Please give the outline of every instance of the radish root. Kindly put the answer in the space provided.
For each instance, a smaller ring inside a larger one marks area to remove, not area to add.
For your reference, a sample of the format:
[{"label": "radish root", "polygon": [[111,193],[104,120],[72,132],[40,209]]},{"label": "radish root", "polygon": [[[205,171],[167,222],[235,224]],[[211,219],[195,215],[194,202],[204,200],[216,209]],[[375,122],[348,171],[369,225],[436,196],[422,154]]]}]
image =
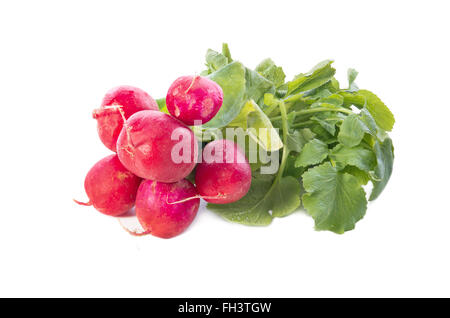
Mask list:
[{"label": "radish root", "polygon": [[185,94],[187,94],[194,84],[196,80],[199,76],[200,75],[195,75],[192,80],[190,86],[185,90]]},{"label": "radish root", "polygon": [[82,202],[75,199],[73,199],[74,202],[80,205],[85,206],[92,206],[92,202],[90,200],[87,202]]},{"label": "radish root", "polygon": [[139,232],[131,230],[128,228],[119,220],[119,223],[124,230],[131,235],[136,236],[144,236],[152,233],[148,230],[143,232]]},{"label": "radish root", "polygon": [[127,136],[127,143],[128,145],[124,150],[129,153],[131,157],[134,157],[134,154],[128,148],[128,147],[133,148],[135,148],[135,146],[131,138],[131,133],[130,135],[131,127],[128,126],[126,122],[127,120],[125,116],[125,112],[123,110],[123,106],[121,105],[112,105],[110,106],[106,106],[103,108],[108,109],[117,110],[120,114],[122,118],[123,122],[123,127],[125,128]]},{"label": "radish root", "polygon": [[186,198],[182,200],[172,202],[168,202],[168,198],[166,201],[167,204],[176,204],[185,202],[196,199],[214,199],[227,197],[225,195],[221,194],[218,195],[214,196],[204,196],[198,195]]}]

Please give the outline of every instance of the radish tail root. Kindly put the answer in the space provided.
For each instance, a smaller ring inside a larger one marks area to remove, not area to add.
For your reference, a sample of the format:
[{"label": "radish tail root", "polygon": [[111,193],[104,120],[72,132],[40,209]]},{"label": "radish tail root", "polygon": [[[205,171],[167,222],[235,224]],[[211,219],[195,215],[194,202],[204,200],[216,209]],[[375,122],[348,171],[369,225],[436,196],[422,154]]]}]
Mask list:
[{"label": "radish tail root", "polygon": [[106,106],[103,108],[108,109],[112,109],[117,110],[120,114],[122,118],[123,122],[123,125],[126,131],[127,137],[127,147],[123,149],[133,157],[134,156],[133,152],[132,152],[127,148],[135,148],[135,146],[133,142],[132,141],[130,131],[131,128],[127,125],[126,120],[125,112],[123,111],[123,107],[120,105],[114,105],[110,106]]},{"label": "radish tail root", "polygon": [[166,200],[166,203],[169,204],[176,204],[186,202],[195,199],[214,199],[223,198],[227,196],[220,194],[219,195],[213,196],[204,196],[198,195],[186,198],[185,199],[173,202],[168,202],[168,200]]},{"label": "radish tail root", "polygon": [[74,202],[80,205],[85,206],[92,206],[92,202],[90,200],[87,202],[82,202],[75,199],[73,199]]},{"label": "radish tail root", "polygon": [[196,80],[199,76],[200,75],[195,75],[192,80],[190,86],[186,89],[185,94],[187,94],[194,84]]},{"label": "radish tail root", "polygon": [[139,232],[131,230],[122,224],[123,223],[119,221],[120,224],[123,229],[128,233],[133,236],[143,236],[151,234],[151,231],[148,230],[143,232]]}]

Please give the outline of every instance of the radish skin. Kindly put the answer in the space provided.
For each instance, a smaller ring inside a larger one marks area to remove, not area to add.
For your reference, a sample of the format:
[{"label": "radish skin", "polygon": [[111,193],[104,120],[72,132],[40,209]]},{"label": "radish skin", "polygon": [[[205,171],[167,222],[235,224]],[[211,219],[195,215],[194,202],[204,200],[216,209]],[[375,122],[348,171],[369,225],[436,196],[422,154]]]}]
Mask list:
[{"label": "radish skin", "polygon": [[[175,183],[165,183],[156,181],[148,180],[143,181],[139,188],[136,200],[136,215],[145,232],[161,238],[171,238],[184,232],[194,219],[198,211],[200,200],[194,197],[198,194],[193,184],[185,178]],[[178,203],[173,203],[187,198],[193,198],[193,199]]]},{"label": "radish skin", "polygon": [[116,152],[116,143],[124,122],[124,118],[127,119],[136,112],[144,110],[159,110],[156,101],[148,94],[140,88],[129,86],[118,86],[107,92],[102,102],[101,107],[93,111],[93,118],[97,120],[97,130],[102,143],[109,149]]},{"label": "radish skin", "polygon": [[89,171],[86,176],[84,185],[86,193],[89,199],[87,203],[80,202],[75,200],[76,203],[87,206],[92,205],[99,211],[104,214],[112,216],[118,216],[123,214],[130,210],[134,205],[138,188],[141,182],[141,179],[127,170],[120,162],[117,155],[115,154],[106,157],[97,162]]},{"label": "radish skin", "polygon": [[[179,121],[167,114],[157,111],[148,110],[139,112],[131,116],[126,122],[118,138],[117,147],[119,159],[126,168],[138,176],[147,179],[169,183],[178,181],[188,176],[195,166],[197,157],[198,149],[197,140],[192,130]],[[179,151],[187,159],[179,162],[173,160],[172,155],[172,149],[183,148]],[[171,134],[176,134],[178,138],[173,138]]]},{"label": "radish skin", "polygon": [[203,151],[202,162],[197,165],[195,177],[195,183],[200,196],[207,202],[218,204],[224,204],[234,202],[245,196],[250,188],[251,182],[251,168],[242,150],[232,141],[224,139],[213,141],[207,144]]},{"label": "radish skin", "polygon": [[216,115],[223,103],[223,92],[221,87],[216,83],[208,78],[196,75],[198,76],[183,76],[175,80],[169,89],[166,98],[166,102],[167,108],[171,115],[188,125],[201,125],[211,120]]}]

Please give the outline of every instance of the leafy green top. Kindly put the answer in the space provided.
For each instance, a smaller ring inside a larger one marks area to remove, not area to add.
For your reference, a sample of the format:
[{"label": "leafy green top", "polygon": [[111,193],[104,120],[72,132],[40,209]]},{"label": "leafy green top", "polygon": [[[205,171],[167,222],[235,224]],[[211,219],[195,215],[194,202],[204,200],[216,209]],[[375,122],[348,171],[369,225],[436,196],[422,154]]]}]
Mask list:
[{"label": "leafy green top", "polygon": [[[392,142],[386,133],[394,127],[394,116],[384,103],[372,92],[358,88],[355,82],[358,72],[353,69],[348,69],[348,88],[342,89],[334,76],[336,71],[332,66],[333,61],[327,60],[318,64],[306,73],[301,73],[289,81],[285,81],[285,73],[272,59],[265,59],[253,70],[232,59],[228,46],[224,44],[220,53],[209,49],[206,55],[206,70],[202,73],[218,83],[224,91],[224,103],[217,115],[200,129],[212,132],[229,127],[240,127],[248,134],[247,142],[257,142],[267,153],[280,152],[279,170],[273,174],[263,174],[264,162],[259,162],[253,166],[252,184],[247,196],[236,202],[222,205],[208,204],[209,208],[228,220],[248,225],[269,225],[273,218],[287,216],[300,207],[302,198],[304,207],[315,221],[316,229],[341,233],[355,228],[355,223],[364,217],[368,204],[363,186],[371,181],[374,187],[368,199],[373,200],[379,196],[387,184],[392,173],[394,155]],[[255,134],[253,128],[267,128],[270,132],[279,127],[281,132],[267,135]],[[160,105],[164,107],[163,100]]]}]

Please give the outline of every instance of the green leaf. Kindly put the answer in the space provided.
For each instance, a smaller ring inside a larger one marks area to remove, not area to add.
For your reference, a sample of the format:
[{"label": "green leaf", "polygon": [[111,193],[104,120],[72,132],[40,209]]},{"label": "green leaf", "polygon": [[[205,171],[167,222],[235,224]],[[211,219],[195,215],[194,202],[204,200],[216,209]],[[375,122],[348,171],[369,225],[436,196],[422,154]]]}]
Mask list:
[{"label": "green leaf", "polygon": [[276,151],[282,148],[283,144],[277,131],[272,125],[270,121],[264,113],[259,109],[255,111],[248,114],[248,126],[247,131],[250,137],[256,141],[264,150],[269,152]]},{"label": "green leaf", "polygon": [[285,74],[282,68],[277,66],[270,58],[264,60],[256,67],[255,71],[257,72],[270,81],[277,87],[283,84],[285,80]]},{"label": "green leaf", "polygon": [[309,92],[302,94],[313,99],[327,98],[326,97],[333,95],[333,93],[327,88],[322,88],[323,86],[316,89],[308,91]]},{"label": "green leaf", "polygon": [[338,136],[338,141],[348,147],[353,147],[359,144],[363,138],[365,133],[369,133],[373,134],[372,127],[370,129],[368,126],[369,118],[364,117],[364,121],[361,116],[356,114],[351,114],[345,118],[340,128]]},{"label": "green leaf", "polygon": [[209,75],[209,78],[219,84],[223,91],[224,96],[223,103],[219,111],[212,120],[202,126],[209,128],[218,128],[226,126],[229,123],[239,114],[244,103],[245,85],[245,68],[240,62],[232,62],[219,70]]},{"label": "green leaf", "polygon": [[344,97],[344,106],[347,107],[354,105],[360,108],[364,107],[365,103],[365,98],[362,96],[361,96],[354,92],[344,91],[340,91],[339,94]]},{"label": "green leaf", "polygon": [[343,105],[344,99],[341,95],[337,94],[332,94],[330,95],[325,97],[321,97],[319,101],[322,106],[327,107],[338,107]]},{"label": "green leaf", "polygon": [[310,94],[309,97],[311,99],[319,98],[311,105],[312,108],[317,107],[321,107],[334,108],[339,107],[343,105],[344,99],[340,94],[331,94],[333,93],[323,95],[322,92],[330,92],[327,90],[323,90],[318,96],[317,94],[312,96]]},{"label": "green leaf", "polygon": [[233,60],[231,56],[231,54],[227,43],[223,43],[222,46],[222,54],[227,58],[229,63],[231,63]]},{"label": "green leaf", "polygon": [[384,130],[391,131],[394,125],[395,121],[394,117],[392,113],[384,103],[373,93],[367,90],[359,90],[358,95],[365,97],[366,101],[366,107],[367,109],[373,117],[377,125]]},{"label": "green leaf", "polygon": [[328,132],[332,135],[334,135],[336,130],[336,123],[340,120],[338,119],[331,119],[326,117],[331,117],[329,116],[331,115],[322,113],[317,115],[310,118],[313,122],[316,122]]},{"label": "green leaf", "polygon": [[223,139],[223,133],[221,129],[215,128],[205,128],[202,126],[191,126],[190,128],[194,133],[197,139],[202,142],[209,142],[213,140],[222,139]]},{"label": "green leaf", "polygon": [[375,200],[381,193],[384,189],[388,182],[392,173],[394,157],[392,141],[388,136],[383,142],[377,141],[374,147],[377,163],[375,170],[375,175],[378,180],[372,180],[374,186],[371,193],[369,200]]},{"label": "green leaf", "polygon": [[342,235],[345,231],[354,229],[356,222],[363,218],[366,212],[367,204],[364,191],[356,177],[347,173],[339,171],[328,162],[310,169],[303,174],[303,185],[307,193],[303,194],[303,204],[305,208],[315,221],[315,228],[318,230],[329,230]]},{"label": "green leaf", "polygon": [[208,68],[209,73],[215,72],[216,71],[220,69],[229,63],[229,61],[227,57],[222,54],[210,49],[209,48],[206,54],[206,64]]},{"label": "green leaf", "polygon": [[304,109],[308,107],[312,104],[313,100],[312,98],[307,97],[305,98],[303,93],[299,93],[299,94],[292,95],[287,98],[284,100],[286,107],[287,110],[292,111],[300,110]]},{"label": "green leaf", "polygon": [[371,179],[369,173],[362,170],[354,166],[348,165],[342,171],[350,174],[356,177],[357,178],[360,185],[366,185],[370,180]]},{"label": "green leaf", "polygon": [[359,144],[363,138],[365,133],[367,133],[375,137],[379,134],[376,124],[373,118],[366,108],[362,108],[360,114],[352,114],[346,117],[343,122],[340,128],[340,131],[338,135],[338,141],[348,147],[353,147]]},{"label": "green leaf", "polygon": [[374,119],[377,125],[384,130],[391,131],[394,125],[395,121],[394,117],[392,113],[384,103],[373,93],[367,90],[359,90],[355,93],[347,92],[340,92],[339,94],[344,97],[344,105],[354,105],[360,108],[365,107]]},{"label": "green leaf", "polygon": [[318,87],[308,91],[303,94],[311,98],[322,98],[327,97],[331,95],[339,93],[340,89],[339,83],[334,76],[329,81],[322,85]]},{"label": "green leaf", "polygon": [[365,132],[375,137],[380,133],[380,129],[378,128],[374,119],[368,110],[365,107],[361,109],[359,116],[363,124],[362,123],[362,128],[363,128]]},{"label": "green leaf", "polygon": [[340,89],[340,85],[338,81],[334,76],[329,82],[324,85],[327,85],[329,89],[329,90],[333,92],[334,93],[338,92]]},{"label": "green leaf", "polygon": [[317,139],[313,139],[304,146],[302,150],[295,163],[296,168],[301,166],[306,167],[312,165],[321,163],[328,155],[328,148],[327,144]]},{"label": "green leaf", "polygon": [[262,104],[264,97],[266,93],[275,93],[275,88],[273,83],[261,75],[257,72],[247,68],[245,70],[245,82],[246,90],[245,94],[247,99],[253,99],[257,104]]},{"label": "green leaf", "polygon": [[[245,150],[245,155],[249,162],[252,171],[255,171],[261,168],[265,164],[267,164],[266,160],[269,156],[269,154],[263,151],[254,140],[245,134],[244,143],[243,145],[242,142],[239,138],[232,140],[239,145],[240,148]],[[261,155],[265,159],[263,163],[261,159]],[[231,136],[225,136],[229,138]]]},{"label": "green leaf", "polygon": [[283,217],[288,215],[295,211],[300,205],[300,186],[299,181],[295,178],[291,176],[287,176],[280,179],[279,183],[275,187],[270,194],[268,199],[271,203],[272,217]]},{"label": "green leaf", "polygon": [[354,70],[356,69],[350,68],[349,67],[347,74],[348,81],[349,83],[349,87],[351,87],[351,86],[354,82],[358,74],[358,71]]},{"label": "green leaf", "polygon": [[290,153],[287,158],[285,170],[283,176],[291,176],[298,180],[306,170],[306,168],[302,167],[295,167],[295,163],[297,156],[296,154],[292,153]]},{"label": "green leaf", "polygon": [[321,126],[320,125],[316,125],[311,127],[310,127],[312,132],[315,134],[316,138],[327,144],[332,144],[337,142],[337,138],[333,135],[331,134]]},{"label": "green leaf", "polygon": [[366,171],[370,171],[374,168],[376,164],[376,160],[374,152],[361,146],[351,147],[353,148],[347,147],[339,143],[336,147],[331,150],[329,156],[332,161],[335,162],[338,169],[341,169],[348,165],[352,165],[362,170]]},{"label": "green leaf", "polygon": [[287,139],[287,146],[289,150],[290,151],[301,152],[305,144],[306,144],[313,139],[315,135],[311,131],[310,129],[306,128],[302,129],[299,129],[292,132],[288,134]]},{"label": "green leaf", "polygon": [[263,103],[268,106],[272,106],[275,105],[275,107],[278,103],[279,102],[278,99],[276,99],[274,95],[270,93],[265,93],[263,97]]},{"label": "green leaf", "polygon": [[273,217],[282,217],[290,214],[296,210],[300,204],[300,184],[294,177],[287,177],[281,178],[273,187],[274,175],[253,174],[251,187],[247,195],[238,201],[228,204],[208,204],[207,207],[224,218],[230,221],[243,224],[256,226],[267,225],[271,223]]},{"label": "green leaf", "polygon": [[283,145],[278,133],[272,125],[271,121],[254,101],[250,99],[244,106],[239,114],[228,126],[233,127],[239,127],[244,129],[252,139],[262,146],[265,151],[275,151],[281,149]]},{"label": "green leaf", "polygon": [[166,99],[164,98],[159,98],[161,99],[157,99],[156,101],[158,105],[159,110],[162,112],[169,114],[166,104]]},{"label": "green leaf", "polygon": [[314,140],[315,134],[308,128],[303,128],[298,130],[301,134],[303,139],[307,142],[312,140],[313,138]]},{"label": "green leaf", "polygon": [[295,77],[291,82],[288,82],[288,89],[287,94],[289,95],[297,93],[302,92],[308,91],[319,87],[328,82],[332,79],[335,73],[335,69],[330,65],[334,62],[330,60],[326,60],[316,65],[310,72],[304,74],[300,74]]},{"label": "green leaf", "polygon": [[302,149],[304,145],[301,135],[299,131],[295,130],[294,132],[288,134],[287,139],[287,145],[285,145],[289,148],[289,152],[290,151],[300,152]]},{"label": "green leaf", "polygon": [[355,92],[359,90],[358,86],[354,82],[358,74],[358,73],[355,69],[349,68],[348,71],[347,75],[348,77],[349,86],[347,90],[349,92]]},{"label": "green leaf", "polygon": [[266,196],[274,180],[274,176],[270,175],[254,174],[252,177],[252,183],[249,192],[241,199],[235,202],[227,204],[214,204],[208,203],[207,207],[224,218],[230,221],[247,225],[267,225],[271,223],[272,217],[269,212],[270,208],[270,202],[266,200]]},{"label": "green leaf", "polygon": [[288,127],[290,127],[294,124],[296,116],[296,113],[294,112],[292,112],[287,115],[287,119]]},{"label": "green leaf", "polygon": [[365,131],[360,120],[359,116],[355,114],[352,114],[345,118],[341,126],[339,131],[338,138],[339,142],[349,147],[352,147],[358,145],[364,137]]}]

